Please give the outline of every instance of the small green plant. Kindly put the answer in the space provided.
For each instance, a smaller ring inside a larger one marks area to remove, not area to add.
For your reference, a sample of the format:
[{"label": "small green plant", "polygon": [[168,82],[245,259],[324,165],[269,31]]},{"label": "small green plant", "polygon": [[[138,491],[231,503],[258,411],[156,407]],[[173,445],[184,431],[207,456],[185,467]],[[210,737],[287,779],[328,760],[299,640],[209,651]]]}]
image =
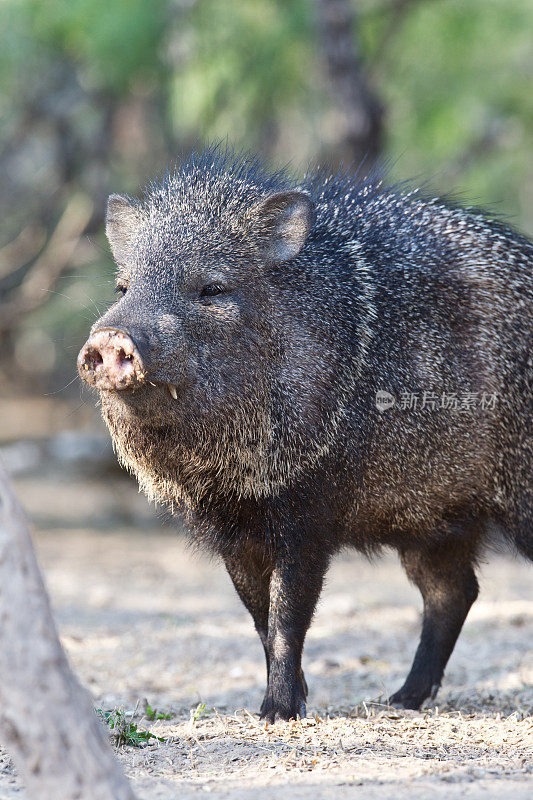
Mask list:
[{"label": "small green plant", "polygon": [[195,722],[199,720],[202,716],[207,714],[206,705],[205,703],[199,703],[195,709],[190,709],[190,716],[191,720],[195,721]]},{"label": "small green plant", "polygon": [[147,730],[140,729],[134,721],[135,711],[129,716],[123,708],[109,710],[96,709],[97,714],[112,731],[111,736],[114,742],[117,747],[124,746],[143,747],[153,739],[162,742],[166,741],[163,737],[159,737]]},{"label": "small green plant", "polygon": [[168,720],[173,716],[169,713],[165,713],[155,708],[152,708],[150,704],[146,703],[144,710],[144,716],[147,720],[151,721],[162,720]]}]

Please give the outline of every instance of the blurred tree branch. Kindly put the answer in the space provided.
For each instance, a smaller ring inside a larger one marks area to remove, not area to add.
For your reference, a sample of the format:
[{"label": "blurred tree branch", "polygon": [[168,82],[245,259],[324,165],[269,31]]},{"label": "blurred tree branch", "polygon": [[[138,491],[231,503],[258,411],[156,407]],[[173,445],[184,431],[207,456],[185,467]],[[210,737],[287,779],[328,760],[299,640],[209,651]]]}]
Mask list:
[{"label": "blurred tree branch", "polygon": [[341,160],[347,163],[361,164],[365,161],[364,170],[368,171],[381,153],[383,136],[383,108],[369,84],[361,62],[356,32],[356,17],[351,0],[317,0],[319,29],[320,37],[339,118],[340,128],[338,147]]},{"label": "blurred tree branch", "polygon": [[92,218],[93,210],[93,203],[87,195],[79,193],[72,196],[45,248],[35,261],[21,283],[7,297],[0,305],[0,334],[4,334],[17,325],[22,315],[34,310],[48,300],[48,293],[52,290],[61,274],[68,268],[70,260],[83,234]]},{"label": "blurred tree branch", "polygon": [[36,256],[46,240],[46,233],[44,228],[35,222],[23,229],[17,237],[0,249],[0,280],[1,280],[11,275],[19,269],[27,264]]}]

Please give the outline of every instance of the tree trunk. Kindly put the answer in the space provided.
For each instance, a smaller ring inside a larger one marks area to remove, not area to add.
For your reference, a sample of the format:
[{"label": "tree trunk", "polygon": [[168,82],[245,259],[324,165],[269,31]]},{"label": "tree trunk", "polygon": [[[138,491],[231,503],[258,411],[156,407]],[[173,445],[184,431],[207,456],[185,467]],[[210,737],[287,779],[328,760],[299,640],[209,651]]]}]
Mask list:
[{"label": "tree trunk", "polygon": [[337,120],[337,140],[333,145],[338,160],[347,165],[352,164],[362,167],[363,172],[369,172],[382,150],[383,126],[383,108],[368,84],[360,58],[356,36],[356,17],[351,0],[317,0],[319,30],[323,52],[327,66],[334,100]]},{"label": "tree trunk", "polygon": [[100,721],[96,716],[90,696],[81,686],[71,670],[57,634],[47,595],[34,552],[27,521],[0,464],[0,735],[26,785],[29,797],[41,800],[134,800],[134,795],[113,754]]}]

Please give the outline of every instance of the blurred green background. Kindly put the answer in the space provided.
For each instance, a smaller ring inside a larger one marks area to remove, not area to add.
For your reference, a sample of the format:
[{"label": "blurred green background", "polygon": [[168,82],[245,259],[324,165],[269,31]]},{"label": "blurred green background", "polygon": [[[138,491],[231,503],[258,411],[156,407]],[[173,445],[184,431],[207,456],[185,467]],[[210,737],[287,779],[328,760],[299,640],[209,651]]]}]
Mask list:
[{"label": "blurred green background", "polygon": [[[533,0],[156,0],[3,0],[0,5],[3,46],[0,51],[0,223],[0,392],[59,392],[75,375],[75,356],[99,310],[112,300],[112,264],[102,230],[106,195],[111,191],[132,193],[191,147],[221,139],[298,170],[309,161],[331,164],[358,162],[366,152],[365,170],[377,156],[390,163],[391,179],[428,183],[431,193],[455,193],[462,201],[489,207],[529,234],[533,233]],[[79,392],[75,381],[61,396]]]}]

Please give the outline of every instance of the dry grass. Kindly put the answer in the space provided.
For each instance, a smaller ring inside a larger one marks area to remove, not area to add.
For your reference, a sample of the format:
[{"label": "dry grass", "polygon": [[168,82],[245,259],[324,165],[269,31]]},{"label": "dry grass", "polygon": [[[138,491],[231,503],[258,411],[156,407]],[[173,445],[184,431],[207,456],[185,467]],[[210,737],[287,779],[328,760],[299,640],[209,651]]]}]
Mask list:
[{"label": "dry grass", "polygon": [[517,714],[490,717],[431,709],[425,712],[401,712],[375,704],[365,704],[341,716],[323,719],[318,716],[287,723],[278,722],[269,726],[259,722],[256,716],[245,709],[223,716],[215,710],[209,717],[198,721],[159,725],[152,729],[167,740],[163,745],[148,747],[140,754],[124,753],[122,757],[136,769],[142,764],[147,771],[157,775],[161,759],[171,766],[172,777],[215,777],[221,772],[245,778],[250,771],[272,770],[271,775],[341,771],[347,767],[358,770],[363,775],[385,760],[393,762],[396,779],[402,766],[410,778],[426,775],[453,776],[456,780],[462,773],[478,775],[505,774],[527,775],[532,773],[533,721],[530,716],[520,720]]}]

